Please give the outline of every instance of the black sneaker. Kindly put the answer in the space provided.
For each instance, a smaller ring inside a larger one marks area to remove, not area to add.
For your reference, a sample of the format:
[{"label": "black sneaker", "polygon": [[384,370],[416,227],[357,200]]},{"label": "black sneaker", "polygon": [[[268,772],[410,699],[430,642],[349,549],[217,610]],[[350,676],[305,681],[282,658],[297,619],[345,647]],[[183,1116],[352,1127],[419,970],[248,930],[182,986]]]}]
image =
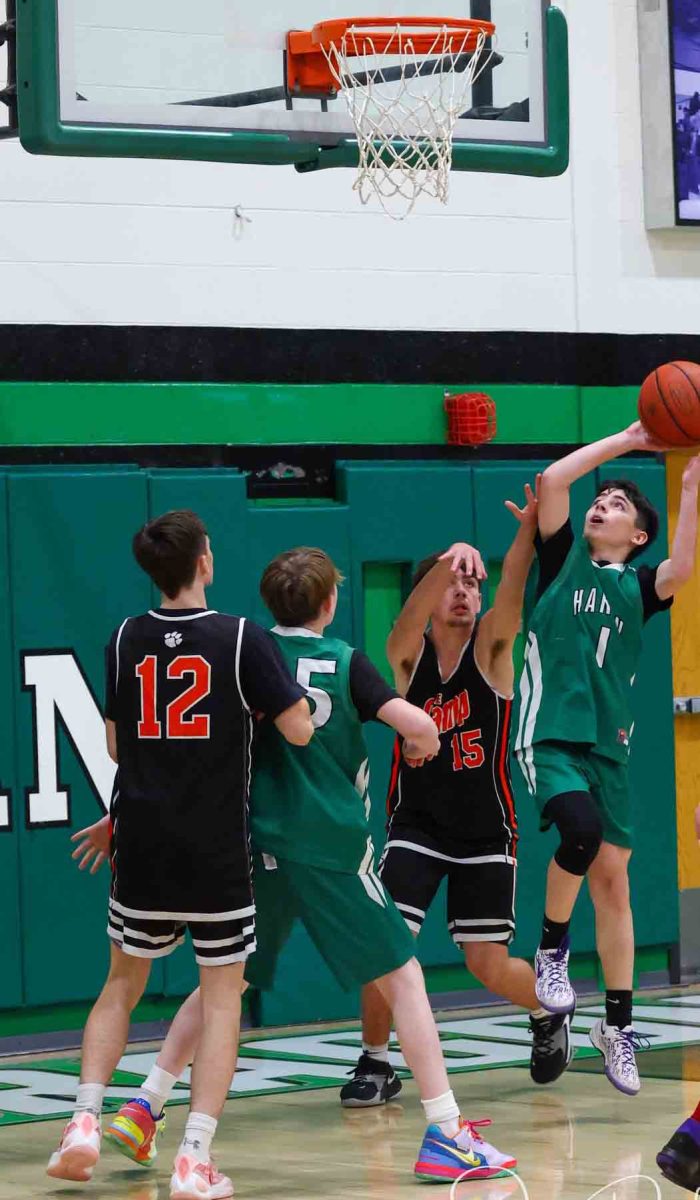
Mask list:
[{"label": "black sneaker", "polygon": [[340,1094],[341,1104],[346,1107],[368,1107],[381,1105],[397,1097],[402,1089],[402,1084],[390,1064],[379,1061],[362,1052],[355,1069],[350,1073],[354,1076],[351,1081],[342,1087]]},{"label": "black sneaker", "polygon": [[573,1014],[566,1013],[536,1019],[530,1016],[530,1026],[533,1037],[533,1043],[530,1064],[531,1079],[537,1084],[546,1085],[555,1082],[563,1073],[571,1062],[573,1051],[570,1038],[570,1025]]},{"label": "black sneaker", "polygon": [[700,1123],[690,1117],[672,1136],[669,1141],[659,1153],[656,1160],[663,1176],[669,1181],[697,1195],[700,1190]]}]

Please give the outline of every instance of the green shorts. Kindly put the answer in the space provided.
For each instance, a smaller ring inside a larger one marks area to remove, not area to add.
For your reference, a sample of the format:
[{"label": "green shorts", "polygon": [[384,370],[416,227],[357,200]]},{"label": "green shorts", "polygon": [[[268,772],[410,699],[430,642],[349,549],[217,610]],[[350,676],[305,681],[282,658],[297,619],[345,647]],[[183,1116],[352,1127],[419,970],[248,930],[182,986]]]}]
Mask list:
[{"label": "green shorts", "polygon": [[350,990],[398,969],[415,956],[415,942],[398,910],[377,876],[327,871],[299,863],[257,855],[254,859],[254,878],[257,950],[247,961],[245,976],[247,982],[258,988],[269,989],[273,986],[277,961],[296,919],[301,921],[315,946],[343,989]]},{"label": "green shorts", "polygon": [[516,758],[524,775],[528,790],[534,798],[540,813],[540,828],[547,831],[553,823],[547,819],[544,811],[548,802],[556,796],[573,791],[585,791],[590,794],[602,820],[604,841],[628,849],[632,847],[632,820],[627,763],[617,762],[597,754],[584,745],[553,741],[539,743],[527,749],[516,752]]}]

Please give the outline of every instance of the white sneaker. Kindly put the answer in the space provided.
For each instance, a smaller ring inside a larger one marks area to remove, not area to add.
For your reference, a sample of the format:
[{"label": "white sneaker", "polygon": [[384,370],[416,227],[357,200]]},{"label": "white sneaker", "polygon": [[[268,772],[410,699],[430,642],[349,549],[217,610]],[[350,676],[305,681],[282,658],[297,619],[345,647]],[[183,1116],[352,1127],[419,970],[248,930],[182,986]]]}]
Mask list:
[{"label": "white sneaker", "polygon": [[47,1173],[50,1177],[78,1182],[88,1182],[100,1157],[101,1131],[99,1120],[90,1112],[81,1112],[74,1115],[65,1127],[59,1147],[52,1155],[47,1166]]},{"label": "white sneaker", "polygon": [[605,1064],[605,1074],[614,1087],[627,1095],[635,1095],[639,1092],[641,1085],[635,1057],[635,1050],[641,1048],[641,1040],[631,1026],[621,1029],[614,1026],[607,1026],[601,1018],[591,1029],[589,1035],[591,1043],[603,1056]]},{"label": "white sneaker", "polygon": [[539,1004],[550,1013],[560,1015],[574,1012],[576,1004],[576,997],[568,976],[568,968],[570,943],[567,935],[556,950],[545,950],[538,948],[535,958],[536,986],[535,990]]},{"label": "white sneaker", "polygon": [[232,1180],[217,1171],[213,1163],[202,1163],[190,1156],[181,1154],[176,1157],[171,1179],[170,1192],[170,1200],[224,1200],[234,1195]]}]

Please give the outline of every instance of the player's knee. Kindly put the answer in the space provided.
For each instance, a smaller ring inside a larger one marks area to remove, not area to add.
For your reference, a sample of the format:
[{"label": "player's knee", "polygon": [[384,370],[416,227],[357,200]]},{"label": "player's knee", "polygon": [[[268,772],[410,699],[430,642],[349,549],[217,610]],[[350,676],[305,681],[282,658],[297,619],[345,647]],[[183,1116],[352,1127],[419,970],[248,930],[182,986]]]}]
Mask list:
[{"label": "player's knee", "polygon": [[603,840],[603,831],[601,817],[589,793],[585,792],[570,792],[554,798],[547,806],[544,814],[557,826],[561,839],[560,845],[555,855],[555,861],[561,869],[575,876],[585,876],[596,858]]},{"label": "player's knee", "polygon": [[589,888],[593,904],[596,909],[613,910],[621,914],[628,912],[631,908],[629,878],[626,870],[611,870],[597,874],[589,880]]},{"label": "player's knee", "polygon": [[508,954],[504,947],[495,943],[465,943],[465,959],[468,970],[487,990],[500,993],[504,966],[507,964]]}]

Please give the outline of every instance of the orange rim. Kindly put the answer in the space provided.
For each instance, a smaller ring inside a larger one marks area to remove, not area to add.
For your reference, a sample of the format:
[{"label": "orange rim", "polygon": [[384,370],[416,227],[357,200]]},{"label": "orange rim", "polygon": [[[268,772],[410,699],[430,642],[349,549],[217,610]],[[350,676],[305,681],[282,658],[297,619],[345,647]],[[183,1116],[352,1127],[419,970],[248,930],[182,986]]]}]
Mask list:
[{"label": "orange rim", "polygon": [[[335,47],[339,47],[349,33],[342,50],[347,56],[356,57],[383,53],[393,46],[402,52],[417,56],[433,53],[472,53],[477,50],[481,39],[494,37],[497,27],[491,22],[468,19],[411,16],[407,17],[379,17],[339,18],[323,21],[306,31],[290,31],[287,36],[287,87],[290,95],[326,96],[337,94],[338,87],[325,56]],[[440,38],[440,50],[435,48]]]}]

